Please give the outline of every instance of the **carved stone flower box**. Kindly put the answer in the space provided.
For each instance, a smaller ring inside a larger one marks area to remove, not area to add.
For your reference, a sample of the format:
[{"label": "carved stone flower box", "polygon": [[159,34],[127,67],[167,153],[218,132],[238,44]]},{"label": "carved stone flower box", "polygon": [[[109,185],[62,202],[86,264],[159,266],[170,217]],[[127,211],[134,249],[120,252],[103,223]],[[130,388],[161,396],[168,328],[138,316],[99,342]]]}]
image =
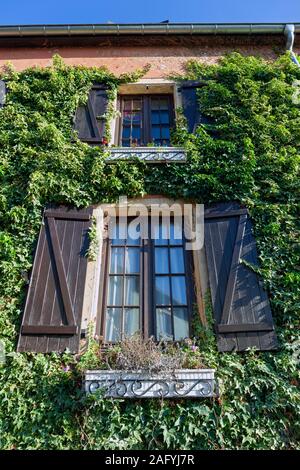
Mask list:
[{"label": "carved stone flower box", "polygon": [[173,147],[129,147],[131,148],[123,147],[118,147],[114,148],[110,148],[109,151],[110,153],[106,160],[108,162],[113,162],[119,160],[133,160],[137,158],[146,162],[151,163],[160,163],[167,162],[184,163],[186,160],[186,153],[183,148]]},{"label": "carved stone flower box", "polygon": [[217,396],[217,389],[214,375],[215,369],[183,369],[174,371],[174,373],[167,373],[151,374],[140,371],[102,370],[87,370],[85,376],[85,389],[86,393],[93,393],[100,389],[104,390],[104,396],[114,398],[200,398]]}]

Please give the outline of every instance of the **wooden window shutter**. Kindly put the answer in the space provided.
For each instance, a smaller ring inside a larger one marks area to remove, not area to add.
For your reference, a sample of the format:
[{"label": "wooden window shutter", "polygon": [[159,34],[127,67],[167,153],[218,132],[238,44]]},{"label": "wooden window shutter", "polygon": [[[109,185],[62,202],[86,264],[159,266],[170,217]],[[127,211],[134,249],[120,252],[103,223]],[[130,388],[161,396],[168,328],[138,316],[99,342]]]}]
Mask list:
[{"label": "wooden window shutter", "polygon": [[108,102],[108,94],[107,96],[108,87],[103,84],[94,84],[89,93],[87,104],[78,108],[75,117],[74,129],[78,132],[79,139],[85,142],[93,144],[97,144],[101,143],[104,136],[105,128],[105,118],[104,116],[107,110]]},{"label": "wooden window shutter", "polygon": [[252,231],[251,222],[248,215],[247,210],[234,203],[222,203],[205,210],[205,246],[212,301],[219,351],[243,351],[250,347],[255,347],[259,350],[272,350],[277,348],[277,343],[269,301],[266,293],[257,274],[242,261],[258,265],[256,245]]},{"label": "wooden window shutter", "polygon": [[47,352],[57,351],[62,353],[67,348],[74,353],[78,351],[79,343],[85,279],[87,263],[86,251],[88,247],[88,232],[91,222],[91,208],[83,209],[69,209],[64,206],[48,208],[44,211],[43,223],[40,231],[21,328],[18,345],[18,351]]},{"label": "wooden window shutter", "polygon": [[187,120],[188,128],[188,133],[194,133],[198,125],[207,123],[211,123],[212,121],[206,117],[200,112],[200,108],[197,95],[197,89],[200,87],[205,86],[205,82],[193,81],[183,81],[180,88],[182,100],[182,104],[183,112]]}]

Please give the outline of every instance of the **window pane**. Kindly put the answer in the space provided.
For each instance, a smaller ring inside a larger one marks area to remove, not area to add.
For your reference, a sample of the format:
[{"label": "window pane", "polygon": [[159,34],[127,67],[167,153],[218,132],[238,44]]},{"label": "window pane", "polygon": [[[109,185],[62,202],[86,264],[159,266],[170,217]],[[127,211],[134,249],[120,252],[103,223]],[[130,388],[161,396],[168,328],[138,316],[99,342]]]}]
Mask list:
[{"label": "window pane", "polygon": [[108,305],[115,306],[119,305],[118,306],[122,305],[122,301],[123,281],[123,277],[121,276],[110,276],[109,279],[109,290],[108,301]]},{"label": "window pane", "polygon": [[153,225],[153,233],[152,235],[154,239],[155,245],[168,245],[169,233],[169,225],[167,221],[164,221],[164,223],[160,222]]},{"label": "window pane", "polygon": [[122,140],[122,146],[125,147],[130,147],[130,141],[126,141]]},{"label": "window pane", "polygon": [[129,125],[130,125],[131,121],[131,113],[127,111],[124,111],[123,114],[123,123]]},{"label": "window pane", "polygon": [[130,128],[129,126],[127,127],[123,127],[122,138],[129,138],[130,136]]},{"label": "window pane", "polygon": [[152,138],[156,139],[160,139],[160,127],[152,126]]},{"label": "window pane", "polygon": [[156,276],[155,281],[155,293],[156,305],[169,305],[171,304],[170,291],[170,278],[166,276]]},{"label": "window pane", "polygon": [[163,139],[169,139],[170,137],[170,131],[169,127],[162,127],[161,130],[161,135]]},{"label": "window pane", "polygon": [[135,220],[132,220],[132,221],[128,223],[127,236],[127,245],[140,245],[140,240],[141,242],[140,235],[140,230],[141,232],[140,224],[135,222]]},{"label": "window pane", "polygon": [[157,339],[160,340],[164,339],[168,340],[172,340],[173,338],[172,331],[172,327],[171,308],[157,308],[156,311],[156,321]]},{"label": "window pane", "polygon": [[128,337],[134,335],[135,333],[139,332],[140,328],[139,321],[139,308],[125,308],[124,311],[124,335]]},{"label": "window pane", "polygon": [[136,112],[132,113],[132,119],[133,125],[140,124],[141,118],[141,114],[139,112]]},{"label": "window pane", "polygon": [[131,100],[124,100],[124,102],[123,109],[129,111],[127,110],[131,110]]},{"label": "window pane", "polygon": [[179,219],[178,221],[178,217],[174,220],[176,221],[172,220],[170,223],[170,244],[175,245],[182,245],[183,243],[182,236],[183,228],[182,223],[182,219]]},{"label": "window pane", "polygon": [[141,109],[141,99],[137,99],[139,100],[133,100],[133,110],[137,110]]},{"label": "window pane", "polygon": [[152,98],[151,101],[151,109],[154,110],[159,110],[159,106],[160,102],[159,97],[158,99]]},{"label": "window pane", "polygon": [[168,248],[166,247],[164,248],[155,248],[155,272],[158,273],[169,273],[169,267],[168,252]]},{"label": "window pane", "polygon": [[110,341],[115,342],[120,340],[121,338],[121,333],[122,325],[121,327],[122,319],[122,309],[120,308],[108,308],[106,314],[106,326],[105,335],[106,341]]},{"label": "window pane", "polygon": [[135,306],[139,306],[139,284],[140,280],[139,276],[130,276],[125,277],[125,305],[129,306],[133,305]]},{"label": "window pane", "polygon": [[187,308],[183,307],[176,307],[173,309],[174,321],[174,339],[176,340],[180,340],[189,337],[189,324],[188,313]]},{"label": "window pane", "polygon": [[132,130],[132,138],[135,139],[139,139],[140,137],[140,127],[133,127]]},{"label": "window pane", "polygon": [[171,269],[171,273],[184,273],[185,271],[184,263],[183,248],[178,247],[180,248],[170,248],[170,255]]},{"label": "window pane", "polygon": [[152,111],[151,116],[151,120],[152,124],[158,124],[160,123],[159,112],[160,111]]},{"label": "window pane", "polygon": [[113,245],[121,245],[125,244],[126,234],[126,226],[125,222],[119,221],[114,220],[116,219],[111,219],[110,223],[109,224],[109,236]]},{"label": "window pane", "polygon": [[161,98],[160,101],[160,110],[168,110],[169,106],[169,102],[168,99],[164,98]]},{"label": "window pane", "polygon": [[174,276],[176,277],[172,277],[172,295],[173,305],[186,305],[187,303],[186,288],[186,284],[185,277],[183,276]]},{"label": "window pane", "polygon": [[110,269],[110,273],[122,273],[124,268],[124,248],[118,247],[112,247],[111,252]]},{"label": "window pane", "polygon": [[160,116],[160,123],[163,124],[169,124],[169,112],[167,111],[161,111]]},{"label": "window pane", "polygon": [[140,269],[140,252],[139,248],[126,248],[126,259],[125,272],[128,273],[139,273]]}]

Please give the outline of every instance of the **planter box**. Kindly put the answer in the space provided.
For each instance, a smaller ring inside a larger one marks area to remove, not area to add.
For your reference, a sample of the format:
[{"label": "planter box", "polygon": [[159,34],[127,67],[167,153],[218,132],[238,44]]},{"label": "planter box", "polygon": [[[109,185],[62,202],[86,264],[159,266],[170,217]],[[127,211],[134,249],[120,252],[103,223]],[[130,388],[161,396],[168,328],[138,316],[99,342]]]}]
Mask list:
[{"label": "planter box", "polygon": [[93,393],[100,389],[104,389],[104,397],[121,398],[186,398],[200,398],[217,396],[216,389],[216,383],[214,377],[214,369],[184,369],[177,370],[172,374],[150,374],[140,371],[102,370],[87,370],[85,376],[85,391],[88,393]]},{"label": "planter box", "polygon": [[151,163],[172,162],[180,162],[184,163],[186,160],[186,153],[183,148],[173,147],[133,147],[129,148],[125,147],[120,147],[116,148],[109,148],[110,155],[107,157],[106,162],[112,162],[118,160],[131,160],[135,158]]}]

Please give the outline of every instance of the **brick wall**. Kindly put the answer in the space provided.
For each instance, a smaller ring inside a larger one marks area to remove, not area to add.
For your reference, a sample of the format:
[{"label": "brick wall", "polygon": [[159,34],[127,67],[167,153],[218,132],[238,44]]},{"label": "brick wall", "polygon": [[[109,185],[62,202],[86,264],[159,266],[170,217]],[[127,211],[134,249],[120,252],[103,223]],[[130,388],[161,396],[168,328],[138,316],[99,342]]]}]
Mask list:
[{"label": "brick wall", "polygon": [[[221,38],[210,36],[204,41],[190,45],[188,40],[186,45],[153,45],[149,46],[141,45],[130,46],[126,45],[94,46],[81,46],[11,47],[1,47],[0,41],[0,67],[9,61],[19,70],[36,65],[47,66],[51,64],[51,57],[55,54],[61,55],[67,64],[79,64],[87,66],[106,66],[110,70],[118,75],[125,72],[133,71],[150,63],[151,68],[146,77],[153,78],[165,77],[174,72],[181,72],[186,61],[190,59],[197,59],[209,63],[216,63],[221,56],[232,51],[237,51],[247,55],[258,55],[267,59],[274,60],[284,49],[285,40],[284,36],[268,37],[266,42],[258,38],[248,36],[240,44],[233,36],[229,42],[228,37],[223,45]],[[300,47],[297,52],[300,53]]]}]

